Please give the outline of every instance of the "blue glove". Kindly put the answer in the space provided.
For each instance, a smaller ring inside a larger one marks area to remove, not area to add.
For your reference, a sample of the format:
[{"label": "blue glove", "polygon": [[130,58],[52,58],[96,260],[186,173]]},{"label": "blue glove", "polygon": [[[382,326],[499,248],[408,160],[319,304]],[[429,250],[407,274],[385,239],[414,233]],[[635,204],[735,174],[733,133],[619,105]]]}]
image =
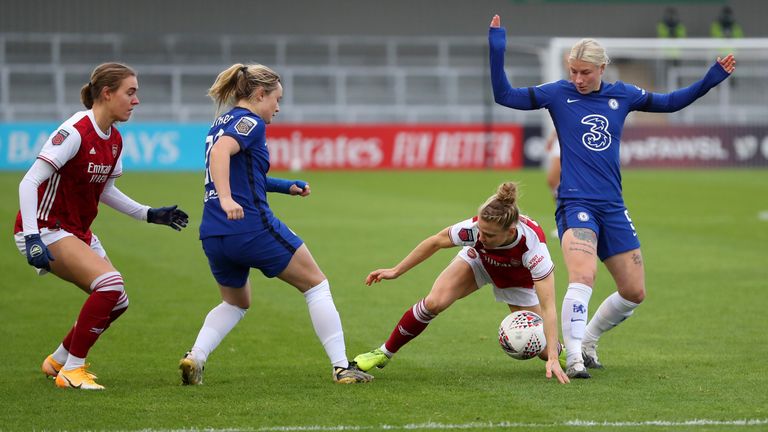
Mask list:
[{"label": "blue glove", "polygon": [[157,208],[150,208],[147,213],[147,222],[158,224],[167,225],[176,230],[179,231],[188,224],[188,215],[183,211],[177,208],[177,204],[172,206]]},{"label": "blue glove", "polygon": [[50,262],[55,260],[47,247],[43,242],[39,234],[31,234],[25,236],[26,255],[29,264],[36,268],[43,269],[50,271]]},{"label": "blue glove", "polygon": [[294,180],[293,183],[294,184],[302,190],[302,192],[306,189],[307,183],[307,182],[300,180]]},{"label": "blue glove", "polygon": [[295,185],[299,187],[303,192],[307,185],[307,182],[300,180],[290,180],[278,178],[271,177],[267,177],[266,182],[266,188],[267,192],[277,192],[285,194],[290,194],[290,186]]}]

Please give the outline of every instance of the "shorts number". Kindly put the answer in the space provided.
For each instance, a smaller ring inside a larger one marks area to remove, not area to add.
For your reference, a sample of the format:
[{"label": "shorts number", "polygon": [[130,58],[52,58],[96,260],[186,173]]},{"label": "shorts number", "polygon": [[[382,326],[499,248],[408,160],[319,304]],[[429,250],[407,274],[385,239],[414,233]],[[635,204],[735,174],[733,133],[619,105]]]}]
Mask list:
[{"label": "shorts number", "polygon": [[628,221],[632,230],[634,236],[637,236],[636,230],[629,215],[628,210],[625,209],[624,213],[626,218]]}]

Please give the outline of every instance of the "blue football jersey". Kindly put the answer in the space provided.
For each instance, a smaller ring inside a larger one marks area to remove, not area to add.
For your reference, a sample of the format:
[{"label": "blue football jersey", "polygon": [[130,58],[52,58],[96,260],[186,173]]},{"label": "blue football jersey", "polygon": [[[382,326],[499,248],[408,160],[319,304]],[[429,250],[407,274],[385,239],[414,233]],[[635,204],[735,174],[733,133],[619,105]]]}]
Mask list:
[{"label": "blue football jersey", "polygon": [[613,201],[622,201],[622,192],[620,166],[620,145],[624,122],[630,111],[638,109],[644,104],[647,97],[646,91],[619,81],[612,84],[603,82],[599,91],[584,95],[579,93],[571,82],[562,80],[552,83],[545,84],[532,88],[532,96],[539,107],[548,109],[555,126],[560,144],[561,156],[561,181],[558,191],[558,198],[580,198]]},{"label": "blue football jersey", "polygon": [[[270,167],[268,148],[266,144],[265,123],[259,116],[244,108],[236,107],[215,119],[206,138],[205,147],[205,186],[204,207],[200,231],[200,239],[212,236],[228,235],[267,229],[274,216],[268,205],[266,194],[266,175]],[[233,199],[243,208],[245,217],[239,220],[228,220],[226,214],[221,208],[213,181],[210,174],[210,153],[217,140],[224,135],[231,137],[237,141],[241,150],[230,158],[230,186]]]},{"label": "blue football jersey", "polygon": [[571,81],[563,80],[528,88],[512,88],[504,72],[504,52],[506,44],[506,34],[504,28],[490,28],[489,35],[491,79],[495,101],[502,105],[517,109],[528,110],[544,108],[548,110],[556,128],[561,152],[561,181],[558,191],[558,198],[567,199],[575,198],[623,203],[620,167],[620,145],[624,123],[627,116],[633,110],[652,112],[672,112],[683,109],[730,75],[717,63],[713,64],[703,79],[687,87],[666,94],[650,93],[636,86],[619,81],[615,83],[602,82],[599,90],[586,94],[579,93]]}]

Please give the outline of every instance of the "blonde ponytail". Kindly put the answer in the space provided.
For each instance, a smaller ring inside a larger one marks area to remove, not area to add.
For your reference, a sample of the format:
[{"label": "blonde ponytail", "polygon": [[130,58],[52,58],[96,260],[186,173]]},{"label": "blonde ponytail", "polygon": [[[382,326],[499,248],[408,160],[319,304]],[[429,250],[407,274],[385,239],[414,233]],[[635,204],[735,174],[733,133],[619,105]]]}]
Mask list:
[{"label": "blonde ponytail", "polygon": [[514,182],[505,182],[498,186],[496,194],[487,199],[478,209],[478,217],[484,221],[495,223],[506,229],[519,221],[519,209],[517,204],[518,196],[518,184]]},{"label": "blonde ponytail", "polygon": [[239,63],[231,66],[219,74],[214,83],[208,91],[208,95],[217,105],[217,114],[220,112],[223,106],[234,106],[239,100],[251,98],[259,87],[263,88],[266,95],[275,90],[280,82],[280,76],[271,69],[266,66],[259,64],[246,65]]}]

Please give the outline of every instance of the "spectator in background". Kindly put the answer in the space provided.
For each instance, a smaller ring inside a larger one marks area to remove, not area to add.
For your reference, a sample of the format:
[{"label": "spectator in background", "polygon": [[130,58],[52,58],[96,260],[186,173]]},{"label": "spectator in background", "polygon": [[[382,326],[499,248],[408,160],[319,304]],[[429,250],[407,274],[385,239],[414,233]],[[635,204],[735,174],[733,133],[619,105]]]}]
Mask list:
[{"label": "spectator in background", "polygon": [[105,63],[94,69],[88,82],[81,88],[81,100],[86,110],[75,113],[49,136],[32,166],[26,173],[19,186],[20,210],[16,218],[15,241],[19,250],[40,275],[50,272],[62,279],[77,286],[88,295],[74,324],[57,349],[43,360],[42,372],[55,380],[56,387],[86,390],[103,390],[103,386],[97,383],[85,360],[90,349],[101,335],[126,311],[129,303],[121,273],[115,269],[99,239],[91,230],[91,224],[97,216],[99,203],[103,203],[136,219],[169,226],[179,231],[188,224],[188,215],[175,206],[153,208],[137,203],[118,189],[114,183],[122,174],[122,138],[114,124],[128,120],[139,103],[137,75],[131,67],[117,63]]},{"label": "spectator in background", "polygon": [[668,7],[665,11],[661,20],[657,25],[657,36],[660,38],[683,38],[687,37],[687,33],[685,25],[680,20],[677,9],[673,7]]},{"label": "spectator in background", "polygon": [[720,14],[715,21],[712,22],[710,29],[710,36],[714,38],[740,38],[744,37],[743,28],[734,20],[733,11],[731,7],[726,5],[722,9]]},{"label": "spectator in background", "polygon": [[560,145],[558,139],[556,130],[553,130],[548,137],[546,141],[546,153],[543,165],[546,171],[546,181],[554,199],[557,200],[557,190],[560,183],[560,174],[561,170],[560,163]]},{"label": "spectator in background", "polygon": [[[726,5],[722,9],[720,14],[715,21],[712,22],[710,29],[710,37],[715,38],[727,39],[744,38],[743,28],[737,23],[735,21],[732,8]],[[735,50],[727,44],[724,44],[720,49],[721,56],[731,52],[735,52]],[[738,81],[734,78],[730,80],[730,85],[733,87],[737,86]]]},{"label": "spectator in background", "polygon": [[[553,130],[547,138],[546,143],[546,152],[543,164],[542,165],[546,172],[546,181],[555,203],[557,202],[557,195],[560,182],[561,167],[560,162],[560,146],[557,135],[557,131]],[[559,233],[556,227],[554,228],[549,235],[554,238],[559,238]]]},{"label": "spectator in background", "polygon": [[[664,12],[662,19],[657,25],[657,37],[662,38],[673,38],[678,39],[687,37],[687,32],[686,28],[680,19],[677,9],[673,7],[668,7]],[[656,66],[656,78],[657,82],[662,82],[668,68],[675,67],[680,65],[680,56],[681,52],[679,48],[666,47],[662,50],[664,54],[663,58],[658,61]]]}]

